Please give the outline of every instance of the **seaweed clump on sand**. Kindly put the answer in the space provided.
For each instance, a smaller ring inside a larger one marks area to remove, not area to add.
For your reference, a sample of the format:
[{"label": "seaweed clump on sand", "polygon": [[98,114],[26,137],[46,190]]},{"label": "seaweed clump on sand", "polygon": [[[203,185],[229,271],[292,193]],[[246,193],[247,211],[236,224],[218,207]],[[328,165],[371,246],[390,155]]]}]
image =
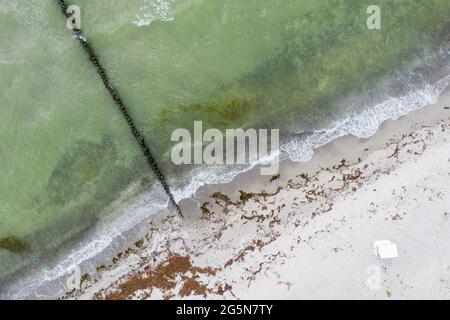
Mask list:
[{"label": "seaweed clump on sand", "polygon": [[15,253],[20,253],[26,250],[27,248],[27,244],[23,241],[14,236],[10,236],[8,237],[0,238],[0,249],[5,249]]}]

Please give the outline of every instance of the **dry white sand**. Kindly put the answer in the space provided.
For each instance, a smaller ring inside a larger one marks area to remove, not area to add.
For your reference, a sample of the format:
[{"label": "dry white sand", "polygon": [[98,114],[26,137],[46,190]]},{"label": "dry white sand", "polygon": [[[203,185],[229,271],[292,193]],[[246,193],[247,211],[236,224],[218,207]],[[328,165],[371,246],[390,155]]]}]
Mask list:
[{"label": "dry white sand", "polygon": [[[195,210],[194,201],[184,203],[184,209],[194,212],[183,222],[175,216],[167,215],[152,222],[147,236],[130,249],[83,283],[81,290],[69,294],[64,298],[97,299],[224,298],[255,299],[381,299],[450,298],[450,109],[450,94],[448,90],[441,97],[438,103],[395,121],[387,121],[373,138],[363,140],[352,137],[341,138],[318,150],[312,160],[306,164],[284,162],[281,167],[281,176],[275,180],[257,175],[258,168],[240,176],[229,184],[202,188],[197,200],[202,208]],[[388,238],[399,246],[399,258],[384,262],[372,254],[372,242]]]}]

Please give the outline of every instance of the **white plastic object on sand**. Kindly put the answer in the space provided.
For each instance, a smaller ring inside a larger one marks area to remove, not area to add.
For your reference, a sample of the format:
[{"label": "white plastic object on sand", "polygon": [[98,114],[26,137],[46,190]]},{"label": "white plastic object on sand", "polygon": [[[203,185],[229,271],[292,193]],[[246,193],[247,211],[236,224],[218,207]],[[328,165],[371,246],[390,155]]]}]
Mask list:
[{"label": "white plastic object on sand", "polygon": [[398,258],[398,249],[396,244],[391,242],[390,240],[378,240],[373,243],[373,254],[383,259],[387,259]]}]

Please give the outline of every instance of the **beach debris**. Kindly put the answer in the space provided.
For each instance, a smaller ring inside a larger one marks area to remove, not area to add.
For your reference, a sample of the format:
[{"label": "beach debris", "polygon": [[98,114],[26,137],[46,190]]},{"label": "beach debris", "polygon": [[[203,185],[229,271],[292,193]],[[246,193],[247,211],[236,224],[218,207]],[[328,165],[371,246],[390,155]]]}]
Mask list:
[{"label": "beach debris", "polygon": [[398,250],[397,245],[389,240],[377,240],[379,241],[374,241],[373,246],[373,254],[378,257],[382,259],[387,259],[398,258]]},{"label": "beach debris", "polygon": [[292,283],[288,281],[279,281],[278,280],[277,285],[286,285],[288,291],[289,290],[290,290],[292,286]]},{"label": "beach debris", "polygon": [[268,193],[264,190],[261,192],[256,193],[254,192],[247,192],[240,190],[239,189],[240,195],[239,199],[241,202],[241,204],[244,204],[249,200],[253,198],[255,198],[262,197],[265,201],[267,197],[271,197],[276,195],[283,189],[282,187],[278,187],[277,190],[272,193]]},{"label": "beach debris", "polygon": [[213,214],[208,208],[209,204],[209,202],[204,202],[201,206],[200,208],[202,213],[202,218],[208,220],[210,220],[212,218]]},{"label": "beach debris", "polygon": [[193,295],[206,297],[207,294],[223,294],[227,291],[231,291],[231,286],[225,283],[225,287],[219,285],[211,287],[201,279],[201,276],[206,277],[215,275],[218,269],[211,267],[198,267],[193,265],[190,255],[183,256],[177,253],[170,253],[168,257],[153,268],[148,266],[142,270],[132,274],[129,278],[125,279],[112,290],[102,290],[94,295],[94,299],[119,300],[131,299],[137,292],[142,291],[144,299],[151,296],[153,290],[157,289],[163,292],[165,295],[164,299],[178,296],[183,297]]},{"label": "beach debris", "polygon": [[310,179],[307,173],[301,173],[299,176],[305,180],[307,182],[309,182]]},{"label": "beach debris", "polygon": [[[73,29],[73,35],[78,39],[83,49],[89,57],[90,61],[96,70],[110,96],[117,107],[122,117],[126,122],[130,131],[135,139],[147,161],[148,165],[155,174],[158,180],[163,188],[169,199],[169,202],[178,214],[180,218],[184,218],[179,205],[175,200],[174,196],[165,176],[155,158],[142,133],[138,130],[134,120],[131,116],[127,107],[111,83],[106,71],[102,64],[100,63],[96,53],[87,40],[80,29]],[[66,18],[70,18],[70,14],[68,12],[68,6],[65,0],[59,0],[58,3],[61,9],[62,13]]]}]

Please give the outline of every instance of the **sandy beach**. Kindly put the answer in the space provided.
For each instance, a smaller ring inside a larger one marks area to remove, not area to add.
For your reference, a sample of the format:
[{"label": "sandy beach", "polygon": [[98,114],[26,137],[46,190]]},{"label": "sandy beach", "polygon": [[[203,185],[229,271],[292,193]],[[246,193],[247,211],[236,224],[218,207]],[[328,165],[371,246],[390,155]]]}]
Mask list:
[{"label": "sandy beach", "polygon": [[[372,138],[364,139],[347,136],[334,141],[316,151],[312,160],[303,164],[285,161],[280,165],[280,176],[268,177],[259,176],[259,167],[240,175],[228,184],[207,186],[199,190],[196,198],[183,201],[182,207],[187,217],[182,221],[174,213],[155,217],[148,227],[148,234],[128,250],[113,258],[111,265],[99,266],[97,273],[83,276],[81,289],[67,294],[62,299],[188,299],[195,298],[224,299],[450,299],[450,183],[450,91],[446,90],[437,103],[398,119],[386,121]],[[373,255],[372,242],[388,238],[398,245],[399,258],[386,261]]]}]

